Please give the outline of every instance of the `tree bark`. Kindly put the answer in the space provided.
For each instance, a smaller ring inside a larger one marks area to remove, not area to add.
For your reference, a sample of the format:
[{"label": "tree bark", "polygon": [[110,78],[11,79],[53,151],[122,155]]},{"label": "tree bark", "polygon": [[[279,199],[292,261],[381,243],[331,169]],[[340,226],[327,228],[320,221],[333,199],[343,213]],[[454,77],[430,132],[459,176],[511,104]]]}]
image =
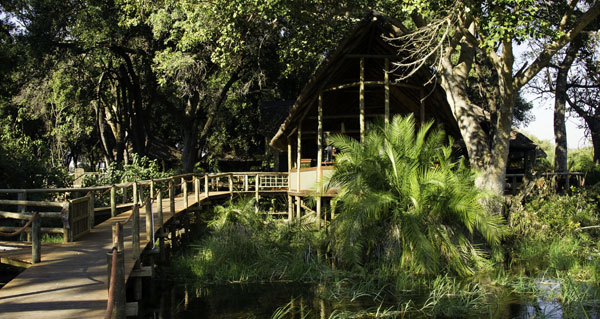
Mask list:
[{"label": "tree bark", "polygon": [[583,43],[579,35],[568,47],[564,58],[558,68],[555,90],[554,126],[555,146],[554,171],[558,173],[567,172],[568,168],[567,163],[568,148],[567,141],[566,120],[565,119],[568,84],[568,74],[571,67],[581,46]]},{"label": "tree bark", "polygon": [[198,127],[196,110],[199,106],[190,99],[192,98],[188,98],[185,110],[184,121],[182,129],[183,140],[182,159],[182,168],[185,173],[189,173],[193,171],[197,158],[197,143]]}]

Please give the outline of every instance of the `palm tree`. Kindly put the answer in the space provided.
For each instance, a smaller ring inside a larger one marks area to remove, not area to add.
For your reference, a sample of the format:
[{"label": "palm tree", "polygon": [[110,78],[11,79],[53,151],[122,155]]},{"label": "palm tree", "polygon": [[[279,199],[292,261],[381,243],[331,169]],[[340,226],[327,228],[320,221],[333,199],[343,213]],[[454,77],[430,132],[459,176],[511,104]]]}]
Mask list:
[{"label": "palm tree", "polygon": [[342,135],[332,136],[332,142],[340,153],[337,158],[336,170],[328,184],[341,188],[336,199],[342,214],[337,215],[332,226],[333,242],[332,246],[336,257],[340,262],[352,265],[366,265],[373,261],[390,263],[397,269],[429,274],[435,273],[445,267],[458,275],[472,274],[476,261],[485,256],[484,250],[475,242],[486,242],[492,247],[498,247],[504,230],[501,216],[488,214],[479,203],[480,195],[474,185],[474,175],[458,161],[452,159],[452,147],[444,144],[445,134],[441,129],[432,129],[432,121],[423,125],[417,131],[414,118],[396,116],[389,124],[371,126],[363,143]]}]

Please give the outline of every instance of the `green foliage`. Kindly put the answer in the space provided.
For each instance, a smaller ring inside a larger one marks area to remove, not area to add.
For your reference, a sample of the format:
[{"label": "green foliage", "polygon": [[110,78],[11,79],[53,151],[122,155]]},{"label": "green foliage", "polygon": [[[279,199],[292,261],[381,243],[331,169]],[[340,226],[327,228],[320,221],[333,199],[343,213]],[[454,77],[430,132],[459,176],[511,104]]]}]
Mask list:
[{"label": "green foliage", "polygon": [[458,161],[453,160],[451,146],[444,146],[444,133],[438,129],[431,129],[432,123],[424,124],[417,132],[414,118],[396,116],[388,126],[371,126],[363,144],[344,136],[333,136],[332,142],[340,152],[337,158],[336,170],[329,183],[342,187],[337,198],[341,212],[333,223],[333,248],[336,257],[346,265],[365,266],[369,264],[391,263],[399,272],[404,271],[433,274],[443,269],[464,276],[472,273],[476,267],[487,255],[479,242],[487,243],[497,249],[503,233],[502,217],[486,213],[479,204],[480,194],[473,185],[474,175]]},{"label": "green foliage", "polygon": [[172,272],[174,276],[188,280],[192,278],[209,282],[253,282],[287,280],[301,281],[318,279],[325,266],[319,260],[318,252],[324,243],[323,235],[312,228],[298,223],[287,224],[278,222],[255,211],[253,200],[243,200],[236,203],[215,207],[214,212],[215,216],[209,223],[210,235],[194,245],[193,253],[178,257],[172,263]]},{"label": "green foliage", "polygon": [[600,164],[594,162],[593,157],[593,153],[594,151],[592,147],[582,148],[573,150],[569,150],[568,157],[568,165],[569,171],[581,172],[585,173],[585,181],[586,185],[591,186],[600,183]]},{"label": "green foliage", "polygon": [[547,272],[556,277],[562,273],[580,280],[595,280],[599,274],[596,266],[598,262],[597,243],[600,233],[599,229],[586,227],[600,225],[600,217],[597,213],[598,209],[598,193],[593,189],[573,189],[571,195],[563,194],[557,194],[552,191],[531,195],[524,205],[511,208],[509,219],[509,224],[512,231],[507,242],[507,248],[511,256],[512,266],[518,271],[531,275]]},{"label": "green foliage", "polygon": [[132,154],[130,160],[131,162],[120,167],[115,163],[110,164],[105,174],[93,175],[86,175],[83,183],[87,186],[111,185],[120,183],[137,181],[155,179],[175,175],[172,171],[163,172],[160,167],[157,160],[151,160],[146,157],[141,157],[136,154]]},{"label": "green foliage", "polygon": [[552,191],[531,196],[523,206],[517,207],[510,212],[509,221],[510,228],[513,230],[513,235],[520,239],[529,237],[543,240],[547,240],[561,236],[570,235],[574,235],[586,239],[588,232],[579,232],[577,229],[581,227],[597,225],[600,221],[597,212],[598,207],[597,205],[598,195],[593,190],[579,189],[575,189],[571,195],[557,194]]},{"label": "green foliage", "polygon": [[0,119],[0,188],[28,188],[45,187],[53,185],[62,186],[68,182],[66,171],[56,168],[52,168],[48,161],[46,145],[41,139],[35,139],[23,133],[18,126],[13,123],[11,117]]}]

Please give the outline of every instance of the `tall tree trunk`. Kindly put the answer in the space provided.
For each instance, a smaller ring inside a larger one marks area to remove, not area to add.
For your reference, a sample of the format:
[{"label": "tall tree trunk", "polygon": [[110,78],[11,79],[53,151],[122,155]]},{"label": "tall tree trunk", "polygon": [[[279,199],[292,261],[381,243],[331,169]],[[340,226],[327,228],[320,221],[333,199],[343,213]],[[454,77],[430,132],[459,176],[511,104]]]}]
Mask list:
[{"label": "tall tree trunk", "polygon": [[192,98],[188,98],[185,110],[184,119],[182,129],[183,140],[182,159],[182,168],[185,173],[191,173],[197,160],[198,134],[198,127],[196,110],[199,106],[190,99]]},{"label": "tall tree trunk", "polygon": [[593,149],[593,160],[596,164],[600,165],[600,119],[592,119],[591,121],[587,121],[588,127],[590,129],[591,133]]},{"label": "tall tree trunk", "polygon": [[577,53],[583,42],[581,40],[581,36],[578,36],[568,47],[564,58],[558,68],[555,90],[554,124],[555,145],[554,172],[561,173],[567,172],[567,157],[568,153],[566,123],[565,119],[568,84],[568,73],[575,59]]},{"label": "tall tree trunk", "polygon": [[[498,196],[502,195],[504,190],[506,167],[508,160],[509,145],[511,129],[512,111],[516,94],[511,82],[512,78],[507,68],[497,67],[501,84],[498,86],[507,85],[506,89],[499,91],[500,99],[497,103],[497,111],[493,118],[494,122],[490,123],[491,128],[487,134],[481,125],[483,121],[490,120],[485,118],[483,110],[478,106],[470,102],[467,92],[466,79],[471,69],[472,56],[461,57],[464,61],[456,66],[452,65],[451,56],[447,55],[442,59],[441,85],[444,90],[466,146],[470,165],[478,174],[475,182],[477,187]],[[511,64],[509,56],[504,63]],[[499,207],[491,207],[497,211]]]}]

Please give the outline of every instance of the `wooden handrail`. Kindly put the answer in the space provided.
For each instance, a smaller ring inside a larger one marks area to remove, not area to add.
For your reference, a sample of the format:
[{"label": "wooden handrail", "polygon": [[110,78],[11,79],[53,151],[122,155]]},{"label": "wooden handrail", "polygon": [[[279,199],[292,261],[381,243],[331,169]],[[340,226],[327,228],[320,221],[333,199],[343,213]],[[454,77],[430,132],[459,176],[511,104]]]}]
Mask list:
[{"label": "wooden handrail", "polygon": [[[22,213],[12,212],[8,212],[0,211],[0,217],[7,218],[16,219],[20,219],[24,220],[29,219],[32,215],[34,213],[27,213],[29,212]],[[38,212],[39,216],[43,218],[62,218],[62,216],[61,212]]]},{"label": "wooden handrail", "polygon": [[41,201],[19,200],[0,200],[0,205],[22,205],[26,206],[45,207],[55,207],[60,208],[63,206],[64,202],[59,202]]}]

